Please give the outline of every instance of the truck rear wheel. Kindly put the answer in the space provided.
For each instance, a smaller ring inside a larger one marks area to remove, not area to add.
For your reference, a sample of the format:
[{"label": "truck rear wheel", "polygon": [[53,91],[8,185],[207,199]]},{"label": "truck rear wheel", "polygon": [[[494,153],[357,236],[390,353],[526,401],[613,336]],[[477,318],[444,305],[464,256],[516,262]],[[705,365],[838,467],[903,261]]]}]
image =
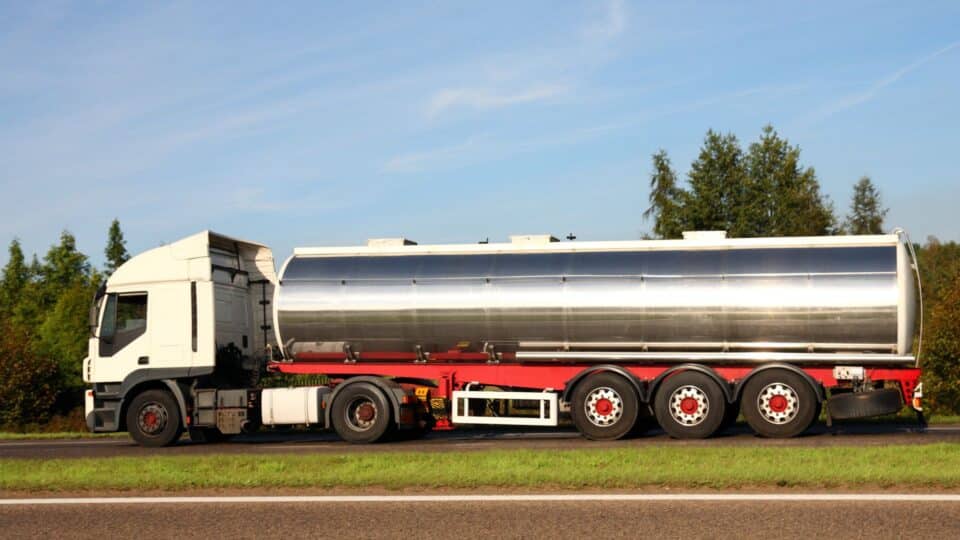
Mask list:
[{"label": "truck rear wheel", "polygon": [[656,417],[661,427],[672,437],[680,439],[700,439],[710,437],[722,426],[726,412],[726,400],[722,390],[716,382],[705,374],[693,371],[687,371],[668,377],[658,388],[654,402]]},{"label": "truck rear wheel", "polygon": [[331,422],[338,435],[347,442],[359,444],[373,443],[379,441],[387,432],[391,424],[391,409],[386,396],[374,385],[367,383],[355,383],[348,386],[339,392],[332,405],[331,412]]},{"label": "truck rear wheel", "polygon": [[578,431],[585,437],[592,440],[613,440],[621,438],[631,432],[637,422],[639,407],[639,398],[634,388],[624,377],[610,373],[600,373],[586,378],[577,385],[574,391],[571,407],[571,417]]},{"label": "truck rear wheel", "polygon": [[793,372],[783,369],[771,369],[760,373],[750,379],[745,386],[742,397],[742,412],[748,423],[755,432],[764,437],[777,438],[786,438],[796,436],[809,429],[816,420],[818,412],[818,401],[813,388],[804,378]]},{"label": "truck rear wheel", "polygon": [[149,390],[135,396],[127,409],[126,418],[126,426],[131,437],[142,446],[153,447],[167,446],[177,441],[182,433],[181,414],[176,401],[170,392],[163,390]]}]

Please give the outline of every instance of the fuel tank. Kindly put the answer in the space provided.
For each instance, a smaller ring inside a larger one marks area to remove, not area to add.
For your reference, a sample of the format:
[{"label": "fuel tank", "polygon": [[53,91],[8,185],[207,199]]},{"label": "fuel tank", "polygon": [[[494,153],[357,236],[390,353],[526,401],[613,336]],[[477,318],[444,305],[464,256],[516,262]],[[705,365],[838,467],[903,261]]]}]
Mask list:
[{"label": "fuel tank", "polygon": [[346,347],[355,352],[481,350],[492,346],[498,351],[755,351],[817,353],[845,352],[910,355],[914,330],[916,286],[904,234],[885,235],[733,239],[720,238],[614,242],[535,242],[425,246],[399,242],[351,248],[300,248],[283,265],[273,301],[276,334],[288,359],[305,352],[342,352]]}]

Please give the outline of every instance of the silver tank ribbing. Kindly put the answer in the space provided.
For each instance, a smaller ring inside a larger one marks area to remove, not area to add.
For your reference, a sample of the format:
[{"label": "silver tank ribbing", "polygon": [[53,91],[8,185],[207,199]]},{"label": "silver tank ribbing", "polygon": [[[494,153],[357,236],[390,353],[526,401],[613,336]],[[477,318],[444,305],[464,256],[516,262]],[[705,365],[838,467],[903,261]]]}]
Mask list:
[{"label": "silver tank ribbing", "polygon": [[489,345],[500,351],[628,351],[762,352],[910,354],[914,329],[915,285],[908,252],[902,234],[872,236],[612,242],[580,242],[429,246],[383,245],[378,247],[298,249],[283,267],[274,300],[276,331],[288,357],[304,352],[340,352],[347,344],[354,352],[480,350]]}]

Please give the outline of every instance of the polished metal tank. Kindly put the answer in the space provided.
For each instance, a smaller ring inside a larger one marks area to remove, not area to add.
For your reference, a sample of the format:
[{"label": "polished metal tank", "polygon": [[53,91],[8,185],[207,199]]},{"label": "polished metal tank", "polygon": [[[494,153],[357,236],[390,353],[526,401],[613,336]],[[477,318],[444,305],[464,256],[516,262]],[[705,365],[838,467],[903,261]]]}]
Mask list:
[{"label": "polished metal tank", "polygon": [[787,353],[822,357],[826,353],[909,356],[914,332],[915,292],[914,272],[903,234],[869,236],[743,239],[715,239],[623,242],[566,242],[428,246],[382,243],[370,247],[298,249],[282,268],[274,301],[276,334],[288,358],[304,352],[353,352],[485,350],[530,352],[529,358],[576,357],[604,360],[603,354],[623,357],[628,352],[681,359],[685,353]]}]

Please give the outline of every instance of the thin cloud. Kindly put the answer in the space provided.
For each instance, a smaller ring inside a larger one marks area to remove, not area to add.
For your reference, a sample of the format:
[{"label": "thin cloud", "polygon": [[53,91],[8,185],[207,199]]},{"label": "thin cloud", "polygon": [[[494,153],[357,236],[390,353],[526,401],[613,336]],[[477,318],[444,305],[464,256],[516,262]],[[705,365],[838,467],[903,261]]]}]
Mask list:
[{"label": "thin cloud", "polygon": [[462,143],[419,152],[402,154],[391,159],[382,167],[381,172],[388,174],[399,174],[459,168],[471,164],[499,160],[516,155],[540,151],[552,147],[575,145],[584,141],[600,137],[610,132],[626,127],[626,124],[613,123],[576,129],[561,133],[525,139],[512,140],[486,135],[473,137]]},{"label": "thin cloud", "polygon": [[626,27],[627,21],[626,9],[622,0],[611,0],[607,5],[605,17],[602,20],[588,26],[584,31],[584,36],[591,39],[611,39],[623,33]]},{"label": "thin cloud", "polygon": [[512,92],[485,88],[456,88],[439,90],[429,101],[427,109],[428,116],[432,118],[444,112],[458,107],[482,110],[501,108],[514,105],[549,100],[566,93],[567,87],[560,85],[536,86]]},{"label": "thin cloud", "polygon": [[874,82],[865,91],[845,96],[824,108],[814,115],[812,121],[822,121],[838,113],[865,103],[875,98],[881,91],[897,82],[905,76],[926,64],[951,51],[960,47],[960,41],[956,41],[930,54],[926,55]]},{"label": "thin cloud", "polygon": [[440,165],[456,162],[469,155],[481,145],[486,136],[477,136],[459,144],[437,148],[425,151],[402,154],[395,157],[386,162],[382,168],[383,173],[408,173],[417,172]]}]

